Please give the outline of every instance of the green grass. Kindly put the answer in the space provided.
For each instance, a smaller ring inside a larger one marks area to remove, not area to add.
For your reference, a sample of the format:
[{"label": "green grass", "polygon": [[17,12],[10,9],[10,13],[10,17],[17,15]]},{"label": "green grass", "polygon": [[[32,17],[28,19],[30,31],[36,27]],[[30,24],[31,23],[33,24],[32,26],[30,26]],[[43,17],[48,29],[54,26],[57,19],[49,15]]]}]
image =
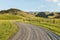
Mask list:
[{"label": "green grass", "polygon": [[21,16],[17,15],[7,14],[0,14],[0,20],[14,20],[21,19]]},{"label": "green grass", "polygon": [[0,21],[0,40],[7,40],[11,37],[17,32],[18,28],[17,26],[10,21]]}]

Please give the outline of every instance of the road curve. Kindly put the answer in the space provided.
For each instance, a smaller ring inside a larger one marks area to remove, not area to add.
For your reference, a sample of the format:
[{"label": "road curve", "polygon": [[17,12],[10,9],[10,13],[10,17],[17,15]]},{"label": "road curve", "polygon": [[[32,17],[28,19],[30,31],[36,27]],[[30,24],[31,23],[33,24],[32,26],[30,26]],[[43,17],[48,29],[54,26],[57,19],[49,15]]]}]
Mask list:
[{"label": "road curve", "polygon": [[15,35],[10,39],[8,40],[60,40],[60,37],[53,33],[45,29],[31,25],[32,24],[27,24],[16,22],[14,23],[17,24],[19,28],[18,32],[15,34],[17,35]]}]

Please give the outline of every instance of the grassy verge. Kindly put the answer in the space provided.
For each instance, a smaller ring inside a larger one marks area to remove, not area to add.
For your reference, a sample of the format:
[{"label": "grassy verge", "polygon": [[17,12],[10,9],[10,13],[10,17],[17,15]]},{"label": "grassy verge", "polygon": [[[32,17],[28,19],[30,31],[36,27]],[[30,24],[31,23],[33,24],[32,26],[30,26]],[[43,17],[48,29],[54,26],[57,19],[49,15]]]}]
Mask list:
[{"label": "grassy verge", "polygon": [[54,33],[60,36],[60,25],[59,24],[55,24],[49,21],[52,21],[50,20],[46,20],[48,21],[44,20],[43,20],[40,18],[36,18],[38,19],[32,18],[34,19],[22,19],[18,21],[20,22],[27,23],[39,26],[47,29],[52,31]]},{"label": "grassy verge", "polygon": [[60,35],[60,25],[47,23],[41,22],[43,23],[36,22],[34,23],[30,22],[30,24],[36,25],[42,27],[46,28],[46,29],[50,30],[58,35]]},{"label": "grassy verge", "polygon": [[0,40],[8,40],[11,36],[12,38],[12,34],[13,35],[17,32],[18,28],[16,25],[9,21],[0,21]]}]

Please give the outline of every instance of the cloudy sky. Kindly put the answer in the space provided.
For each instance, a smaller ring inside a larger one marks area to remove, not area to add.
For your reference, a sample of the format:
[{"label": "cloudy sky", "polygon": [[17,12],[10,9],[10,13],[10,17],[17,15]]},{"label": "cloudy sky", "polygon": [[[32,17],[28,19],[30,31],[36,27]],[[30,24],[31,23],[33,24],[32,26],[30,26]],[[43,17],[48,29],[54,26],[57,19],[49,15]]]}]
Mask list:
[{"label": "cloudy sky", "polygon": [[20,9],[24,11],[51,11],[55,12],[56,11],[60,12],[60,0],[0,0],[0,10],[8,9],[11,8],[15,8]]}]

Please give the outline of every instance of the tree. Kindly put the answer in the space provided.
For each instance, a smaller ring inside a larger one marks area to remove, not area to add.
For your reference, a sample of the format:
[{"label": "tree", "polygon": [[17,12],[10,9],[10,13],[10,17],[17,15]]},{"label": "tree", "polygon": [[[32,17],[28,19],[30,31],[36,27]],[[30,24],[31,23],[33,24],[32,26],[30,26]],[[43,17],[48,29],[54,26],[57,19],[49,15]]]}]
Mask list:
[{"label": "tree", "polygon": [[35,16],[47,18],[47,14],[46,16],[45,12],[40,12]]}]

